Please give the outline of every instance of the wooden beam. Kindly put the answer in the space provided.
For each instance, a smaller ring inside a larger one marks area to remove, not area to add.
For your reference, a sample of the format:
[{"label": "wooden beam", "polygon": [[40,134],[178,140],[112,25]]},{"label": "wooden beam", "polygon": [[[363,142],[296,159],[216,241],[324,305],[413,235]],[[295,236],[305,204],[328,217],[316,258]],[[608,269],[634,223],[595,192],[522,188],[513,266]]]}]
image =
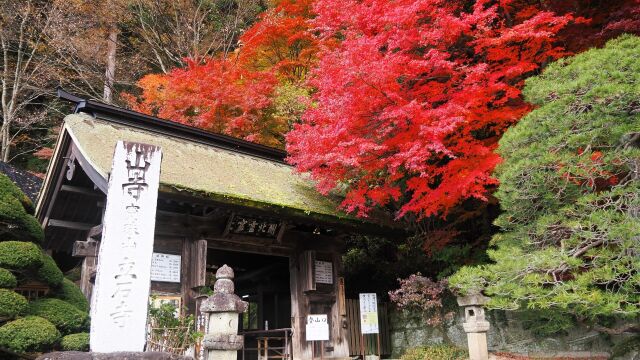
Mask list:
[{"label": "wooden beam", "polygon": [[93,238],[97,238],[101,236],[103,227],[102,224],[100,224],[91,228],[88,233],[87,236],[88,239]]},{"label": "wooden beam", "polygon": [[92,224],[79,222],[68,221],[64,220],[49,219],[47,225],[53,227],[58,227],[72,229],[74,230],[87,231],[94,227],[96,225]]},{"label": "wooden beam", "polygon": [[104,194],[99,192],[94,191],[93,189],[76,186],[70,185],[62,185],[60,189],[60,191],[68,192],[92,197],[104,197]]}]

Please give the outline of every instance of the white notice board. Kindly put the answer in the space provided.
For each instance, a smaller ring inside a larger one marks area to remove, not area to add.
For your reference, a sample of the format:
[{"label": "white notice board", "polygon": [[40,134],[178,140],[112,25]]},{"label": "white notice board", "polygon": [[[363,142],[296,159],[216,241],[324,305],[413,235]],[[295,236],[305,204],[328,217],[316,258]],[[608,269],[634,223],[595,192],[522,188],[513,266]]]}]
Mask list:
[{"label": "white notice board", "polygon": [[360,313],[361,331],[362,334],[375,334],[379,333],[378,317],[377,306],[377,297],[375,293],[360,293],[359,296]]},{"label": "white notice board", "polygon": [[333,284],[333,271],[332,262],[324,261],[319,261],[315,260],[315,277],[316,283],[325,284]]},{"label": "white notice board", "polygon": [[329,332],[328,319],[326,314],[320,314],[316,315],[307,315],[306,334],[306,341],[324,341],[329,340]]},{"label": "white notice board", "polygon": [[151,270],[151,281],[180,283],[181,256],[179,255],[156,253],[154,252],[152,257]]}]

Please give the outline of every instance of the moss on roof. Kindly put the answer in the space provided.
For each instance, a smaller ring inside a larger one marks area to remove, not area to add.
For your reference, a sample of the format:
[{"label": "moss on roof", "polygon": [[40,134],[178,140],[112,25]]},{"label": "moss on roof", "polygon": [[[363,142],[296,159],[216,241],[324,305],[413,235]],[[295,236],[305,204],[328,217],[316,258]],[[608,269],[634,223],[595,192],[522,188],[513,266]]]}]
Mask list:
[{"label": "moss on roof", "polygon": [[159,145],[163,151],[160,181],[162,191],[191,191],[195,195],[208,197],[220,202],[262,208],[290,210],[300,214],[317,218],[337,218],[342,220],[362,222],[336,209],[341,201],[338,197],[326,197],[316,191],[313,183],[302,175],[295,173],[292,166],[178,138],[174,138],[97,119],[85,114],[72,114],[65,117],[65,127],[80,150],[87,159],[105,179],[111,168],[114,145],[119,140]]}]

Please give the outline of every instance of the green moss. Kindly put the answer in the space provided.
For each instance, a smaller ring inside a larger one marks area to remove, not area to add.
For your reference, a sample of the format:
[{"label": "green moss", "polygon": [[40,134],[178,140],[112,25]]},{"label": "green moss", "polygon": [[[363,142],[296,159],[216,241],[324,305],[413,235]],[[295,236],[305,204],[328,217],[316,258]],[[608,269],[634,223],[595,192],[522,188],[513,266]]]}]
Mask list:
[{"label": "green moss", "polygon": [[0,267],[2,267],[14,270],[33,269],[40,267],[43,262],[43,258],[41,249],[36,244],[28,242],[12,241],[0,242]]},{"label": "green moss", "polygon": [[28,352],[38,352],[50,350],[58,341],[60,337],[60,333],[52,323],[43,318],[35,316],[28,316],[8,323],[0,327],[0,346],[7,348],[15,352],[23,353]]},{"label": "green moss", "polygon": [[61,333],[67,334],[87,329],[88,323],[88,314],[80,310],[73,305],[60,299],[50,298],[44,298],[29,303],[26,313],[32,315],[39,316],[46,319],[55,325]]},{"label": "green moss", "polygon": [[15,239],[40,243],[44,238],[44,234],[39,222],[29,213],[33,211],[31,202],[15,185],[6,175],[0,173],[0,223],[6,226],[0,226],[0,240],[11,240]]},{"label": "green moss", "polygon": [[52,287],[59,287],[63,280],[64,276],[62,272],[58,267],[54,260],[49,255],[43,254],[42,258],[43,262],[37,273],[37,279],[43,281],[47,284]]},{"label": "green moss", "polygon": [[0,173],[0,197],[11,197],[19,201],[24,210],[30,213],[34,211],[33,204],[29,198],[13,183],[9,177],[4,174]]},{"label": "green moss", "polygon": [[61,346],[64,351],[89,351],[89,333],[74,333],[76,334],[71,334],[63,337],[61,342]]},{"label": "green moss", "polygon": [[73,305],[78,309],[85,312],[88,312],[89,306],[87,299],[81,291],[80,288],[71,281],[67,279],[63,279],[61,286],[56,290],[55,295],[56,297],[65,301]]},{"label": "green moss", "polygon": [[11,290],[5,289],[0,289],[0,319],[12,319],[24,312],[27,307],[28,302],[25,297]]},{"label": "green moss", "polygon": [[466,351],[450,345],[442,344],[420,347],[409,349],[401,358],[401,360],[463,360],[468,358],[468,355]]},{"label": "green moss", "polygon": [[11,289],[16,287],[17,283],[16,277],[10,271],[6,269],[0,268],[0,288],[6,288]]}]

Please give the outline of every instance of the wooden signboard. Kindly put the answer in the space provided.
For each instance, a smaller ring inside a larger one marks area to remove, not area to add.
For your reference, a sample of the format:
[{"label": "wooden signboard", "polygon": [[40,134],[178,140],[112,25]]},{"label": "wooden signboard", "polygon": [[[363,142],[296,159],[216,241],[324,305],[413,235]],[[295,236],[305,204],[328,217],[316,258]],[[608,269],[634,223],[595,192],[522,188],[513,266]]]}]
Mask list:
[{"label": "wooden signboard", "polygon": [[172,254],[156,253],[154,252],[152,257],[151,268],[151,281],[180,283],[181,256]]},{"label": "wooden signboard", "polygon": [[333,266],[331,262],[325,261],[321,261],[315,260],[315,282],[318,284],[333,284]]},{"label": "wooden signboard", "polygon": [[379,332],[378,314],[377,305],[377,297],[375,293],[360,293],[359,296],[361,331],[362,334],[378,334]]},{"label": "wooden signboard", "polygon": [[115,148],[111,173],[109,180],[101,243],[98,256],[98,261],[91,314],[90,348],[95,352],[143,351],[146,338],[147,311],[150,285],[150,280],[158,190],[162,152],[158,146],[118,141]]},{"label": "wooden signboard", "polygon": [[324,341],[329,340],[329,331],[328,318],[326,314],[320,314],[316,315],[307,315],[306,334],[306,341]]}]

